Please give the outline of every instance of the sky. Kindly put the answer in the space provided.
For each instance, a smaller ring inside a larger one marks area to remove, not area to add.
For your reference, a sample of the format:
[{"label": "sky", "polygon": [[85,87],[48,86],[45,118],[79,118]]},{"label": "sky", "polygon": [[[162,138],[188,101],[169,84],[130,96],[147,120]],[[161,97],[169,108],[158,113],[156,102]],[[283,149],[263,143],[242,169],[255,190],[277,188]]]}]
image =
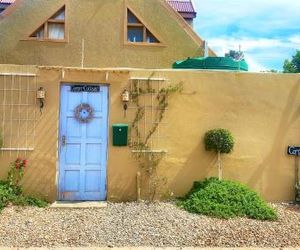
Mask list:
[{"label": "sky", "polygon": [[208,45],[216,52],[218,56],[223,56],[230,49],[238,50],[241,44],[241,50],[245,53],[245,58],[249,65],[249,70],[257,72],[273,69],[278,70],[282,70],[283,63],[285,59],[289,59],[295,54],[297,49],[300,50],[300,0],[193,0],[195,6],[198,13],[197,17],[194,23],[194,28],[201,38],[208,41]]}]

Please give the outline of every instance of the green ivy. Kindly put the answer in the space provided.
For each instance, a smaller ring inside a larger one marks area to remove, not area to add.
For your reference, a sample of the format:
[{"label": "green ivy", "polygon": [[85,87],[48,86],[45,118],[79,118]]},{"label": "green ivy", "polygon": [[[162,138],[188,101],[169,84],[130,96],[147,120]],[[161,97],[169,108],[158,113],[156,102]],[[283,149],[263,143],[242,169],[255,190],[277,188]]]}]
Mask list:
[{"label": "green ivy", "polygon": [[[131,100],[135,105],[137,110],[130,129],[135,138],[137,138],[137,142],[133,141],[130,141],[130,147],[136,151],[134,154],[139,163],[140,168],[144,170],[147,176],[149,181],[148,193],[148,200],[153,200],[156,194],[157,189],[161,186],[163,186],[166,182],[165,178],[161,178],[157,176],[157,172],[156,170],[160,162],[164,156],[164,152],[160,153],[142,152],[145,151],[152,151],[148,144],[151,139],[153,135],[157,131],[158,127],[163,119],[168,106],[168,98],[173,94],[177,92],[181,92],[183,89],[183,83],[181,82],[175,85],[170,85],[159,90],[155,90],[151,85],[151,76],[142,89],[136,81],[133,84],[131,94]],[[138,125],[139,121],[143,119],[145,115],[145,109],[141,103],[140,97],[146,94],[152,94],[155,98],[156,102],[155,106],[157,105],[156,111],[154,115],[154,120],[152,126],[148,130],[145,138],[142,138]]]}]

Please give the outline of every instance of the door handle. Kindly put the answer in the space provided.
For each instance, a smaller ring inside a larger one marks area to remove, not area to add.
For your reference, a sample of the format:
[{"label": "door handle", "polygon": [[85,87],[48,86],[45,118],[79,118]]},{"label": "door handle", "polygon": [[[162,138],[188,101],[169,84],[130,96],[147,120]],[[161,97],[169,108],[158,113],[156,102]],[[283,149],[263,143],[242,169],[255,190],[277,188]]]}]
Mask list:
[{"label": "door handle", "polygon": [[63,147],[64,146],[66,145],[66,137],[67,136],[63,135],[61,140],[62,142],[61,141]]}]

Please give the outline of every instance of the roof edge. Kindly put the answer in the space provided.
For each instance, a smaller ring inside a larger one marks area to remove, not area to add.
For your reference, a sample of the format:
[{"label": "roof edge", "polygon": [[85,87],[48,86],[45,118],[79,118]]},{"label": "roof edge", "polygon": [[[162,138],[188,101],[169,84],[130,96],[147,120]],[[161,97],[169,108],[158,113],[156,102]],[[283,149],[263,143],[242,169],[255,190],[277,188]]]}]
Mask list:
[{"label": "roof edge", "polygon": [[[197,34],[194,30],[185,20],[167,1],[163,0],[158,0],[161,4],[170,14],[181,26],[186,33],[201,47],[203,47],[204,40]],[[209,55],[212,56],[217,56],[215,52],[210,48],[209,49]]]},{"label": "roof edge", "polygon": [[0,21],[1,21],[5,18],[13,13],[19,6],[24,0],[15,0],[15,2],[9,5],[0,15]]}]

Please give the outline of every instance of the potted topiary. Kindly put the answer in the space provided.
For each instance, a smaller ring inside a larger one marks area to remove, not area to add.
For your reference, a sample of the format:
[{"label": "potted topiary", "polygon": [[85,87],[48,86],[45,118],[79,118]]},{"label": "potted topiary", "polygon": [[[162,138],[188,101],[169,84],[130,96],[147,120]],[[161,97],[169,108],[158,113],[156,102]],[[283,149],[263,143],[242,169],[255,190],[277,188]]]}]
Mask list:
[{"label": "potted topiary", "polygon": [[225,129],[212,129],[214,130],[210,130],[205,134],[204,139],[205,149],[208,151],[213,151],[217,153],[218,159],[218,174],[219,180],[222,180],[223,176],[222,172],[221,155],[222,154],[228,154],[232,152],[233,151],[234,143],[234,139],[230,131]]}]

